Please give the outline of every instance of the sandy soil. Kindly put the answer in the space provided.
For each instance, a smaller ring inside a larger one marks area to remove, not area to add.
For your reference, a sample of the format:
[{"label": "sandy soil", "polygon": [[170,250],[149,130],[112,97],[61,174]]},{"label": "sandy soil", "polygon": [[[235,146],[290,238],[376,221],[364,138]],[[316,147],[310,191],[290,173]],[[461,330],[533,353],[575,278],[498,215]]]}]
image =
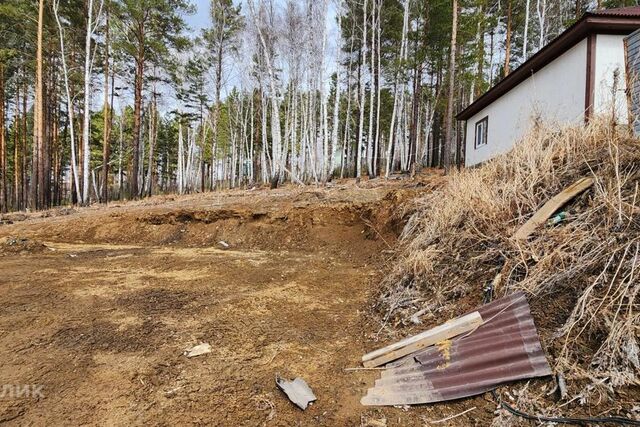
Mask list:
[{"label": "sandy soil", "polygon": [[[146,201],[80,209],[60,209],[42,213],[5,215],[0,226],[0,358],[0,382],[4,385],[37,385],[43,395],[14,397],[5,392],[0,398],[0,422],[17,425],[138,424],[166,425],[183,424],[210,425],[415,425],[456,413],[457,407],[426,407],[409,411],[398,408],[373,409],[362,407],[358,401],[375,379],[375,372],[345,372],[344,368],[356,366],[363,353],[377,346],[370,337],[375,328],[367,311],[385,261],[402,226],[403,213],[417,193],[427,191],[441,179],[433,176],[428,179],[340,183],[328,188],[287,188],[275,190],[234,191],[178,197],[158,197]],[[304,412],[294,407],[275,386],[275,374],[290,378],[303,377],[315,391],[319,401]],[[211,354],[189,359],[182,355],[184,350],[205,341],[214,347]],[[456,420],[462,425],[481,424],[473,413]],[[485,417],[494,409],[486,407]]]}]

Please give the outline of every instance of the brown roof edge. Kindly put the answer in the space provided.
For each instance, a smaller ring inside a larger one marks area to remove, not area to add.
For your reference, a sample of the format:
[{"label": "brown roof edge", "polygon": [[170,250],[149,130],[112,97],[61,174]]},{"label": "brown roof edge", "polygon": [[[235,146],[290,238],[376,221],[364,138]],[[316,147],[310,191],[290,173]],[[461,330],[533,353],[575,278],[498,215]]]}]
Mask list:
[{"label": "brown roof edge", "polygon": [[594,13],[586,13],[580,20],[575,23],[489,90],[466,108],[457,114],[456,119],[461,120],[467,120],[500,97],[541,69],[575,45],[591,33],[618,34],[626,34],[640,28],[640,16],[601,15]]}]

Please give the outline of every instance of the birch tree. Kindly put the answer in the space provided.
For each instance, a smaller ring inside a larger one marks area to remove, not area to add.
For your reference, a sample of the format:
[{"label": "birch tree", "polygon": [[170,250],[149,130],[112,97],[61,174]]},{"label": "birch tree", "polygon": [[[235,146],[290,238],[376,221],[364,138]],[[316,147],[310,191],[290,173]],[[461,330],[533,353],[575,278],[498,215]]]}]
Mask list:
[{"label": "birch tree", "polygon": [[[212,24],[211,28],[204,31],[204,37],[206,41],[215,66],[215,99],[212,126],[213,140],[211,150],[212,155],[211,166],[215,165],[218,140],[218,125],[220,118],[221,97],[224,59],[227,54],[237,48],[236,41],[237,34],[241,29],[243,24],[240,6],[234,6],[232,0],[211,0],[210,5],[210,13]],[[211,172],[211,188],[215,187],[215,174]]]},{"label": "birch tree", "polygon": [[83,122],[83,171],[82,175],[83,179],[82,192],[82,204],[86,205],[89,201],[89,195],[90,189],[89,185],[90,173],[90,126],[91,114],[90,110],[91,92],[91,75],[92,57],[91,42],[100,17],[103,1],[100,2],[100,7],[95,19],[93,15],[93,0],[88,0],[88,5],[85,44],[84,81],[84,99]]},{"label": "birch tree", "polygon": [[60,52],[61,62],[63,70],[63,76],[67,113],[68,125],[71,148],[71,170],[73,182],[73,187],[77,200],[81,200],[81,195],[79,183],[78,170],[78,165],[76,155],[76,139],[75,130],[74,109],[70,89],[69,74],[65,46],[65,33],[60,18],[59,10],[60,0],[53,0],[53,7],[54,15],[57,25],[59,36]]},{"label": "birch tree", "polygon": [[340,110],[341,90],[340,92],[341,84],[340,78],[341,48],[342,14],[342,0],[336,0],[336,6],[338,22],[338,38],[336,42],[336,61],[337,67],[335,73],[336,77],[333,112],[331,145],[332,145],[331,159],[329,163],[329,175],[335,171],[336,167],[336,159],[338,152],[338,138],[340,118],[339,115]]},{"label": "birch tree", "polygon": [[[372,17],[369,56],[370,60],[369,67],[370,72],[369,99],[369,115],[366,150],[367,164],[367,169],[369,177],[375,176],[375,173],[373,161],[373,131],[374,125],[373,121],[374,117],[374,99],[375,89],[374,84],[375,62],[375,21],[380,18],[375,16],[375,0],[372,0],[371,10]],[[363,43],[366,44],[367,40],[363,38]]]},{"label": "birch tree", "polygon": [[[395,71],[394,84],[394,100],[390,126],[388,143],[386,155],[386,160],[385,177],[388,178],[391,172],[393,163],[395,138],[396,124],[398,110],[401,106],[401,94],[404,90],[404,88],[400,83],[400,67]],[[399,56],[401,61],[406,57],[408,24],[409,20],[409,0],[404,0],[403,5],[403,20],[402,35]]]},{"label": "birch tree", "polygon": [[282,177],[283,167],[282,162],[280,112],[280,105],[277,86],[277,79],[274,68],[272,63],[271,52],[267,44],[263,28],[253,5],[253,1],[249,0],[249,8],[258,34],[262,49],[262,53],[265,63],[267,71],[270,91],[269,96],[271,104],[271,123],[272,151],[271,155],[273,167],[271,176],[272,186],[276,186],[278,182]]},{"label": "birch tree", "polygon": [[2,54],[0,51],[0,213],[7,212],[8,208],[7,187],[7,145],[5,137],[5,106],[3,101],[5,97],[5,75],[4,58],[2,58]]},{"label": "birch tree", "polygon": [[530,15],[530,0],[526,0],[525,9],[525,19],[523,39],[523,44],[522,51],[523,61],[526,61],[528,58],[527,54],[528,50],[528,35]]},{"label": "birch tree", "polygon": [[546,41],[546,0],[537,0],[536,6],[536,10],[538,19],[539,41],[538,49],[542,49]]},{"label": "birch tree", "polygon": [[363,7],[362,36],[362,45],[361,49],[362,53],[360,77],[359,116],[357,147],[356,178],[360,178],[362,170],[362,160],[363,134],[364,120],[365,104],[366,100],[365,96],[364,73],[367,55],[366,57],[367,49],[366,50],[367,37],[367,6],[368,0],[364,0]]},{"label": "birch tree", "polygon": [[457,40],[458,20],[458,0],[452,0],[452,23],[451,40],[449,56],[448,88],[448,95],[447,112],[445,128],[444,163],[445,173],[449,174],[451,165],[451,154],[453,143],[453,118],[455,83],[456,59]]},{"label": "birch tree", "polygon": [[[110,88],[109,90],[110,76],[110,69],[109,65],[110,57],[110,22],[111,0],[104,0],[106,7],[104,33],[105,33],[104,54],[104,61],[103,68],[104,72],[103,111],[103,147],[102,170],[102,176],[103,190],[101,195],[103,203],[108,203],[109,199],[109,173],[110,151],[110,145],[112,118],[112,105],[109,104]],[[113,103],[113,92],[111,95],[111,103]]]}]

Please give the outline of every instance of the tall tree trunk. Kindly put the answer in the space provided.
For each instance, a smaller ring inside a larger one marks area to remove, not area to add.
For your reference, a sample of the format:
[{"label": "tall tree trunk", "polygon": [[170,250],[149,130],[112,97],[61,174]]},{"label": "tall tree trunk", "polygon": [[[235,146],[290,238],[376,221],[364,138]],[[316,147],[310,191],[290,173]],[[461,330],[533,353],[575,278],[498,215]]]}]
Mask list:
[{"label": "tall tree trunk", "polygon": [[[432,130],[432,137],[430,155],[430,166],[434,167],[443,166],[440,162],[440,156],[442,124],[443,123],[441,110],[436,105],[434,108],[434,116]],[[443,63],[442,59],[437,61],[434,89],[437,95],[444,90],[442,79],[443,69]]]},{"label": "tall tree trunk", "polygon": [[[416,45],[413,94],[412,107],[412,114],[409,141],[409,168],[413,170],[414,167],[417,160],[417,146],[419,123],[419,117],[422,98],[422,84],[423,60],[422,56],[418,52],[418,46]],[[423,48],[426,48],[426,43],[428,39],[428,11],[425,11],[425,14],[422,31],[422,36]]]},{"label": "tall tree trunk", "polygon": [[110,28],[110,0],[106,0],[107,4],[106,9],[105,36],[104,78],[103,130],[103,153],[102,176],[103,187],[102,190],[102,199],[103,203],[108,203],[109,199],[109,170],[110,148],[111,122],[111,110],[109,104],[109,66]]},{"label": "tall tree trunk", "polygon": [[251,13],[252,13],[262,47],[263,54],[266,65],[269,78],[270,93],[271,117],[272,151],[272,159],[273,170],[271,178],[272,183],[272,187],[277,186],[284,172],[284,165],[282,162],[282,146],[280,116],[280,105],[276,85],[277,80],[270,56],[270,51],[267,45],[265,37],[263,33],[257,17],[253,10],[252,2],[249,2]]},{"label": "tall tree trunk", "polygon": [[369,177],[372,178],[375,176],[375,167],[373,163],[374,158],[373,153],[374,105],[374,98],[375,92],[374,88],[375,62],[375,20],[380,18],[376,16],[375,0],[373,0],[371,6],[372,16],[370,46],[370,81],[369,88],[370,92],[369,99],[369,117],[367,137],[367,169]]},{"label": "tall tree trunk", "polygon": [[326,26],[326,12],[328,8],[328,0],[324,0],[321,6],[322,13],[319,14],[317,25],[319,25],[322,33],[322,41],[321,45],[319,75],[318,80],[321,110],[322,144],[322,151],[321,176],[322,182],[327,183],[330,165],[329,156],[329,142],[328,119],[328,99],[325,93],[324,76],[324,68],[325,62],[327,37]]},{"label": "tall tree trunk", "polygon": [[79,182],[78,171],[78,167],[76,155],[76,139],[74,115],[74,109],[70,90],[69,75],[67,67],[64,38],[64,33],[58,12],[59,4],[59,0],[54,0],[53,5],[54,14],[57,24],[59,33],[61,62],[63,69],[63,76],[65,89],[67,113],[68,117],[68,125],[71,147],[71,170],[73,182],[72,193],[73,193],[72,198],[79,200],[81,196]]},{"label": "tall tree trunk", "polygon": [[508,0],[506,37],[505,44],[505,53],[504,74],[505,78],[510,72],[511,50],[512,26],[512,0]]},{"label": "tall tree trunk", "polygon": [[[56,74],[57,64],[54,64],[52,58],[48,57],[48,62],[53,64],[48,68],[47,81],[44,94],[45,104],[44,114],[45,132],[45,136],[43,140],[42,151],[41,171],[40,175],[41,185],[41,204],[43,208],[51,208],[51,190],[52,164],[51,160],[52,156],[52,144],[54,141],[53,133],[57,132],[57,126],[55,122],[55,108],[58,103],[57,94],[57,81]],[[48,51],[53,52],[52,42],[48,40]]]},{"label": "tall tree trunk", "polygon": [[528,33],[530,17],[530,0],[526,0],[525,9],[525,22],[523,40],[523,59],[525,62],[528,58],[527,59],[528,47]]},{"label": "tall tree trunk", "polygon": [[[53,154],[52,167],[53,172],[52,175],[54,180],[52,192],[53,196],[52,205],[60,205],[62,202],[61,192],[62,186],[62,162],[63,150],[60,137],[60,129],[59,125],[61,114],[61,107],[59,102],[55,102],[53,110],[54,112],[54,116],[52,121],[53,129],[51,140],[52,140],[52,156]],[[63,142],[65,139],[68,126],[65,126],[62,137]]]},{"label": "tall tree trunk", "polygon": [[261,168],[262,182],[267,184],[270,176],[274,175],[274,169],[272,164],[269,172],[267,157],[268,153],[267,128],[267,102],[266,95],[261,87],[261,94],[260,92],[261,102],[261,106],[260,110],[261,118],[261,143],[262,147],[261,154]]},{"label": "tall tree trunk", "polygon": [[134,97],[134,116],[132,158],[132,168],[129,180],[130,197],[136,200],[139,196],[139,168],[141,123],[142,105],[142,92],[144,75],[145,55],[145,42],[144,23],[138,23],[138,48],[135,60]]},{"label": "tall tree trunk", "polygon": [[8,208],[7,197],[7,150],[5,136],[5,70],[3,62],[0,62],[0,212],[7,212]]},{"label": "tall tree trunk", "polygon": [[542,49],[544,47],[546,40],[546,0],[537,0],[536,7],[537,14],[538,18],[539,30],[539,49]]},{"label": "tall tree trunk", "polygon": [[447,110],[447,114],[445,128],[444,155],[444,161],[445,173],[449,174],[451,166],[451,149],[453,145],[453,118],[454,100],[455,80],[456,60],[457,40],[458,2],[457,0],[453,0],[452,17],[452,26],[450,50],[449,71],[449,88]]},{"label": "tall tree trunk", "polygon": [[[341,166],[340,178],[344,178],[345,171],[349,157],[350,138],[351,120],[352,88],[353,55],[354,43],[354,39],[352,36],[350,45],[348,70],[347,79],[347,103],[344,128],[344,134],[342,142],[341,159]],[[352,20],[352,24],[351,31],[353,32],[355,28],[355,20]]]},{"label": "tall tree trunk", "polygon": [[183,138],[182,119],[179,119],[178,132],[178,142],[177,165],[177,185],[179,194],[184,194],[184,178],[185,174],[184,167],[184,145]]},{"label": "tall tree trunk", "polygon": [[27,179],[28,171],[28,159],[27,152],[28,148],[27,121],[27,104],[28,92],[26,76],[26,71],[23,65],[22,70],[22,83],[23,87],[22,108],[22,116],[21,124],[22,128],[21,137],[21,156],[22,164],[21,168],[22,174],[21,178],[22,186],[21,192],[23,197],[21,204],[23,209],[27,207],[29,203],[30,194],[29,193],[29,188]]},{"label": "tall tree trunk", "polygon": [[213,139],[212,143],[211,160],[212,169],[211,176],[211,189],[215,189],[216,167],[215,169],[218,143],[218,126],[220,118],[220,112],[222,77],[223,53],[223,31],[219,31],[218,48],[216,59],[215,93],[215,101],[212,127]]},{"label": "tall tree trunk", "polygon": [[22,210],[22,163],[21,152],[20,145],[21,147],[20,112],[20,85],[16,83],[16,91],[14,125],[14,133],[13,137],[14,143],[14,177],[13,200],[13,206],[14,210]]},{"label": "tall tree trunk", "polygon": [[[483,93],[485,80],[484,74],[485,62],[485,42],[486,20],[484,17],[479,20],[477,37],[478,45],[478,51],[476,69],[476,76],[474,80],[474,91],[471,91],[470,96],[471,103],[472,102]],[[486,5],[483,3],[480,8],[480,13],[484,14]]]},{"label": "tall tree trunk", "polygon": [[341,0],[338,0],[337,8],[338,12],[338,39],[337,46],[338,44],[336,67],[336,82],[333,113],[331,142],[332,146],[331,155],[331,159],[329,169],[329,179],[330,179],[336,167],[336,158],[338,151],[339,112],[340,102],[340,62],[342,21],[342,13],[341,8],[342,4]]},{"label": "tall tree trunk", "polygon": [[380,79],[381,73],[381,20],[382,0],[377,0],[377,15],[378,17],[375,28],[376,32],[376,63],[377,61],[375,76],[376,98],[376,113],[375,126],[374,149],[374,153],[373,166],[376,176],[378,175],[379,171],[380,144],[380,128],[381,91]]},{"label": "tall tree trunk", "polygon": [[118,200],[122,199],[123,181],[123,160],[124,130],[123,132],[124,124],[125,113],[122,108],[118,123],[119,134],[118,143]]},{"label": "tall tree trunk", "polygon": [[[249,185],[253,185],[255,181],[255,165],[254,152],[255,140],[256,136],[254,120],[255,116],[255,110],[254,106],[255,98],[253,91],[252,90],[250,97],[250,121],[249,154]],[[212,173],[215,173],[214,165],[212,165]]]},{"label": "tall tree trunk", "polygon": [[[395,155],[394,145],[395,143],[395,127],[397,115],[397,110],[401,107],[400,102],[399,92],[404,90],[404,84],[401,85],[399,81],[400,73],[398,69],[395,74],[394,85],[394,101],[391,119],[386,157],[386,164],[385,177],[388,178],[393,168],[393,159]],[[409,5],[409,0],[404,0],[403,7],[404,11],[403,18],[403,24],[401,45],[400,52],[400,59],[405,57],[406,42],[408,29]]]},{"label": "tall tree trunk", "polygon": [[360,179],[362,171],[362,154],[363,142],[364,120],[364,116],[366,100],[365,95],[364,72],[364,68],[366,63],[367,25],[367,0],[364,0],[363,11],[362,47],[361,45],[362,57],[360,64],[361,68],[359,82],[360,89],[359,106],[359,115],[358,134],[356,160],[356,177]]},{"label": "tall tree trunk", "polygon": [[[157,135],[157,94],[155,84],[156,79],[154,79],[153,97],[150,108],[149,117],[149,134],[148,138],[149,142],[148,163],[147,174],[147,196],[151,197],[153,194],[155,178],[155,151]],[[202,179],[204,179],[204,174],[202,174]],[[204,186],[204,182],[201,182],[202,186]]]},{"label": "tall tree trunk", "polygon": [[36,69],[34,109],[33,140],[33,147],[32,166],[30,188],[30,206],[34,211],[40,208],[38,201],[39,166],[38,162],[42,148],[44,137],[44,131],[43,114],[44,110],[43,89],[43,38],[44,0],[39,0],[39,6],[37,30]]},{"label": "tall tree trunk", "polygon": [[[206,172],[205,163],[204,152],[206,140],[206,133],[204,123],[204,103],[200,100],[200,106],[199,111],[200,115],[199,120],[199,129],[201,138],[201,142],[200,147],[201,147],[200,162],[200,191],[203,192],[205,191],[206,181],[206,177],[205,176]],[[152,159],[153,145],[150,145],[150,158],[149,156],[150,164]],[[150,143],[155,143],[155,135],[150,135]],[[156,104],[155,98],[156,97],[154,88],[154,104]],[[157,113],[154,106],[154,115]],[[154,134],[156,131],[154,125]],[[151,171],[149,175],[151,178]],[[202,96],[199,98],[202,99]],[[152,116],[152,120],[154,120]],[[154,85],[155,88],[155,82]]]},{"label": "tall tree trunk", "polygon": [[490,35],[490,49],[489,47],[490,52],[489,65],[489,85],[493,84],[494,76],[494,57],[495,45],[494,41],[495,37],[495,33],[494,30],[491,30]]},{"label": "tall tree trunk", "polygon": [[92,32],[93,0],[88,0],[88,7],[87,24],[85,42],[84,84],[84,101],[83,124],[83,173],[82,204],[85,205],[89,203],[90,188],[89,184],[90,174],[90,110],[91,66],[91,44]]}]

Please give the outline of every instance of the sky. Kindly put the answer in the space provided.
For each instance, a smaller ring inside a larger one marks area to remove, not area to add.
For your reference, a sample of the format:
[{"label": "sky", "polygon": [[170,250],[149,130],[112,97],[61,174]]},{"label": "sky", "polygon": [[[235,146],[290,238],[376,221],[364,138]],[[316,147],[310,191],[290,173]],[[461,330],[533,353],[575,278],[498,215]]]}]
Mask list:
[{"label": "sky", "polygon": [[201,29],[209,25],[209,0],[192,0],[192,3],[196,5],[197,11],[192,15],[186,16],[186,20],[188,24],[194,31],[194,33],[199,33]]}]

